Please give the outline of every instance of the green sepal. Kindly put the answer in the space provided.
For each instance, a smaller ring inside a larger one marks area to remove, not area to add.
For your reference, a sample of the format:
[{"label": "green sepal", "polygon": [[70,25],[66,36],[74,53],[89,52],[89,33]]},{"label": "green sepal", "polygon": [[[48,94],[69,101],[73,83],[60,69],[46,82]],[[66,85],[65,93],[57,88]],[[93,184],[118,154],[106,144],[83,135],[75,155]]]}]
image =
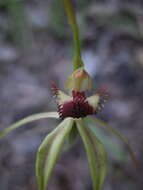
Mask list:
[{"label": "green sepal", "polygon": [[36,173],[39,189],[40,190],[45,190],[48,183],[50,177],[55,166],[56,162],[58,158],[62,147],[64,143],[65,139],[71,130],[73,125],[74,120],[72,118],[68,118],[64,120],[60,123],[56,129],[49,134],[47,136],[42,143],[38,150],[36,160]]},{"label": "green sepal", "polygon": [[92,88],[92,80],[90,76],[86,70],[85,71],[84,67],[81,67],[73,71],[72,73],[68,78],[65,84],[65,87],[67,90],[74,91],[82,92],[87,90],[91,90]]},{"label": "green sepal", "polygon": [[100,129],[98,125],[96,126],[95,122],[88,117],[87,117],[83,119],[85,120],[84,121],[88,127],[92,132],[92,133],[96,135],[98,139],[100,139],[106,150],[110,153],[111,153],[111,156],[116,160],[120,162],[125,161],[126,157],[125,152],[123,148],[123,145],[120,144],[115,142],[113,144],[113,139],[108,136],[104,133],[104,130],[103,132],[101,127]]},{"label": "green sepal", "polygon": [[93,136],[91,132],[87,127],[82,120],[78,119],[79,120],[76,120],[78,130],[80,134],[84,144],[87,154],[89,165],[91,175],[93,183],[93,189],[96,190],[101,190],[102,185],[106,174],[106,153],[102,144],[98,139],[97,137]]},{"label": "green sepal", "polygon": [[58,119],[59,118],[59,114],[56,112],[44,112],[42,113],[34,114],[23,119],[18,121],[15,123],[11,125],[7,128],[2,131],[0,131],[0,139],[2,138],[10,132],[17,128],[18,128],[24,125],[33,121],[40,120],[38,119],[50,118],[54,118]]},{"label": "green sepal", "polygon": [[70,133],[69,134],[67,138],[69,144],[71,144],[71,145],[75,143],[76,140],[78,135],[78,131],[76,127],[76,125],[74,122],[73,128],[72,128]]},{"label": "green sepal", "polygon": [[[92,132],[91,127],[90,129],[89,125],[86,125],[87,130],[88,134],[97,150],[97,155],[99,166],[98,165],[99,179],[99,187],[97,188],[101,189],[107,173],[107,154],[105,148],[105,146],[103,144],[96,135],[96,134]],[[89,120],[86,118],[85,117],[84,121],[86,124],[86,120]]]},{"label": "green sepal", "polygon": [[137,158],[136,160],[136,156],[135,154],[130,146],[130,145],[127,139],[117,130],[111,126],[109,125],[105,122],[94,117],[88,116],[93,121],[97,124],[99,124],[99,126],[104,127],[109,130],[112,134],[116,135],[125,145],[130,155],[130,156],[134,163],[137,168],[138,168],[139,164]]},{"label": "green sepal", "polygon": [[74,145],[75,145],[78,139],[78,135],[79,135],[76,125],[75,121],[73,125],[73,126],[65,141],[65,143],[63,147],[64,150],[68,150],[70,148]]}]

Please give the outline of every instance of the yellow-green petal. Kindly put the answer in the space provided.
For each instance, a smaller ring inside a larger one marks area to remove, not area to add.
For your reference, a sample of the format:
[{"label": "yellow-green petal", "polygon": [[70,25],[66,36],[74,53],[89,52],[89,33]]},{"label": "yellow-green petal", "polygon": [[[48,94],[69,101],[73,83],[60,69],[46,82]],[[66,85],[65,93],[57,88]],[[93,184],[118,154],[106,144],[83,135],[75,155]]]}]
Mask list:
[{"label": "yellow-green petal", "polygon": [[89,116],[92,120],[93,121],[97,124],[98,124],[102,127],[104,127],[110,131],[112,133],[118,137],[125,145],[129,153],[131,158],[135,164],[137,168],[138,166],[138,159],[137,161],[136,156],[135,154],[130,146],[130,145],[127,139],[117,130],[111,126],[107,124],[107,123],[103,121]]},{"label": "yellow-green petal", "polygon": [[103,177],[101,175],[101,170],[100,170],[102,165],[101,164],[99,159],[98,150],[96,146],[95,145],[95,141],[89,132],[83,121],[81,119],[77,119],[76,122],[79,133],[83,141],[87,155],[89,164],[90,171],[92,179],[93,185],[93,190],[101,190],[101,182],[103,181]]},{"label": "yellow-green petal", "polygon": [[18,128],[24,125],[33,121],[40,120],[38,119],[50,118],[54,118],[58,119],[59,118],[59,114],[56,112],[44,112],[42,113],[34,114],[27,117],[21,120],[20,120],[15,123],[11,125],[7,128],[2,131],[0,131],[0,138],[4,137],[6,135],[10,132],[17,128]]},{"label": "yellow-green petal", "polygon": [[[97,155],[99,166],[98,165],[99,179],[99,187],[97,188],[101,189],[107,173],[107,154],[105,148],[103,144],[93,131],[91,129],[89,125],[87,124],[86,126],[88,134],[92,141],[94,145],[97,150]],[[86,118],[85,117],[84,122],[89,123],[88,120],[88,118]]]},{"label": "yellow-green petal", "polygon": [[68,135],[72,128],[74,120],[72,118],[68,118],[64,120],[63,120],[56,129],[49,134],[47,136],[44,140],[40,147],[39,147],[36,159],[36,173],[39,189],[40,190],[45,190],[47,185],[49,181],[49,179],[55,166],[56,162],[58,158],[62,147],[64,143],[65,139]]}]

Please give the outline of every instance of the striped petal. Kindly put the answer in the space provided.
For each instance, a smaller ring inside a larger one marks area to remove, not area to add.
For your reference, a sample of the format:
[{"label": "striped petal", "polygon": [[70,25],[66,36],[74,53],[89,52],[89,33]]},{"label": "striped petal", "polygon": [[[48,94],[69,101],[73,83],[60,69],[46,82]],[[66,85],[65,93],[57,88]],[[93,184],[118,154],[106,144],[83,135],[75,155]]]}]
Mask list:
[{"label": "striped petal", "polygon": [[89,129],[82,120],[78,119],[79,120],[76,120],[78,130],[80,134],[84,144],[87,154],[89,165],[90,170],[93,183],[93,189],[96,190],[101,190],[104,179],[106,175],[106,153],[102,144],[97,137],[92,135],[91,131]]},{"label": "striped petal", "polygon": [[72,128],[74,120],[72,118],[68,118],[64,120],[60,123],[56,129],[49,134],[47,136],[42,143],[38,150],[37,156],[36,159],[36,173],[39,189],[40,190],[45,190],[47,185],[49,181],[49,179],[55,166],[56,162],[58,158],[62,147],[66,138],[70,132]]},{"label": "striped petal", "polygon": [[58,119],[59,117],[58,113],[56,112],[46,112],[42,113],[34,114],[23,119],[18,121],[18,122],[15,123],[11,125],[7,128],[2,131],[0,131],[0,138],[2,138],[9,133],[15,129],[20,127],[24,125],[33,121],[40,120],[38,119],[50,118],[54,118]]},{"label": "striped petal", "polygon": [[94,117],[89,116],[89,118],[97,124],[99,124],[99,126],[104,127],[109,130],[112,134],[116,135],[125,145],[129,153],[131,158],[135,164],[135,165],[138,169],[139,164],[135,154],[130,146],[129,142],[128,141],[119,131],[107,124],[105,124],[107,123],[101,120],[97,119]]}]

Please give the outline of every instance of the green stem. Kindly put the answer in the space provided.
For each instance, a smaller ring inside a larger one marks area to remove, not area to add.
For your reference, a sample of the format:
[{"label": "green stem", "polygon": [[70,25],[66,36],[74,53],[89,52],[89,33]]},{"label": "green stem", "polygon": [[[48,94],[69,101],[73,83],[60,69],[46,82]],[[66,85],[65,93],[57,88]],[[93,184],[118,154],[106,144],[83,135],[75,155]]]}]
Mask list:
[{"label": "green stem", "polygon": [[75,70],[79,68],[84,66],[81,58],[81,46],[79,37],[79,33],[78,26],[76,20],[75,14],[74,12],[74,8],[72,3],[71,0],[63,0],[64,2],[65,9],[67,14],[69,24],[70,24],[72,29],[74,41],[74,47],[75,51],[74,56],[74,70]]}]

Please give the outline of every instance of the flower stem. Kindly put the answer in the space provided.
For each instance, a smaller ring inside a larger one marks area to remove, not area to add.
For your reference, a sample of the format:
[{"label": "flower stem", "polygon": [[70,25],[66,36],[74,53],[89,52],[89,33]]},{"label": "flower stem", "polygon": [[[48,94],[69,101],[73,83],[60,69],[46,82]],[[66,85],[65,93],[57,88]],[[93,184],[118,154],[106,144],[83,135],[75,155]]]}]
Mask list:
[{"label": "flower stem", "polygon": [[79,68],[84,66],[83,63],[82,59],[81,58],[81,46],[79,36],[79,31],[77,23],[76,18],[74,11],[74,8],[71,0],[63,0],[64,2],[65,9],[67,14],[69,24],[70,24],[72,29],[74,41],[74,52],[75,50],[74,57],[74,70],[78,69]]}]

